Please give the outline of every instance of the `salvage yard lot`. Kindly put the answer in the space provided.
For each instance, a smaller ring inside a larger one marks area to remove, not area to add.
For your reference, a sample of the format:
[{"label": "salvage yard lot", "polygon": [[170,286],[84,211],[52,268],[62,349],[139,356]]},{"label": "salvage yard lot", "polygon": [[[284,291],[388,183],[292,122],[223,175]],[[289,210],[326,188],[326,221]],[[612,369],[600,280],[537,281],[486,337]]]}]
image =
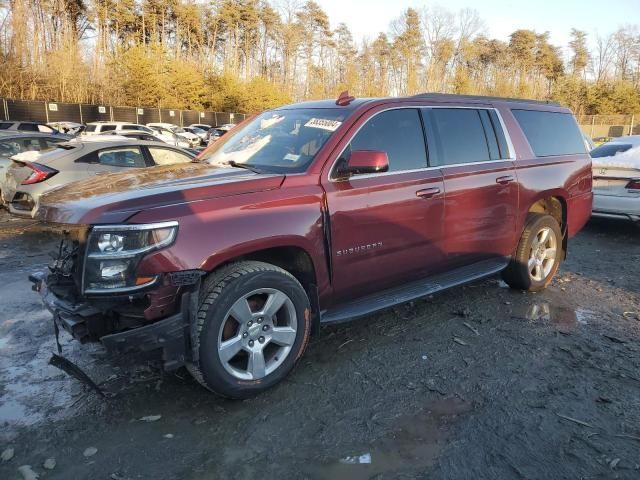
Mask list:
[{"label": "salvage yard lot", "polygon": [[[83,348],[63,333],[63,352],[114,396],[105,400],[46,363],[55,347],[50,318],[26,280],[29,271],[45,266],[48,252],[55,247],[50,236],[31,220],[12,220],[0,213],[0,450],[14,448],[14,458],[0,463],[0,478],[21,478],[18,467],[29,465],[44,478],[149,478],[190,479],[213,478],[425,478],[446,479],[639,478],[640,469],[640,228],[624,222],[593,221],[570,243],[569,258],[548,290],[536,295],[508,290],[496,277],[347,324],[324,328],[313,341],[297,369],[283,384],[254,399],[238,402],[223,400],[209,394],[184,371],[163,375],[153,366],[136,367],[124,357],[110,362],[99,348]],[[51,456],[57,461],[54,470],[43,469],[42,463]],[[82,455],[89,446],[98,449],[94,456]]]}]

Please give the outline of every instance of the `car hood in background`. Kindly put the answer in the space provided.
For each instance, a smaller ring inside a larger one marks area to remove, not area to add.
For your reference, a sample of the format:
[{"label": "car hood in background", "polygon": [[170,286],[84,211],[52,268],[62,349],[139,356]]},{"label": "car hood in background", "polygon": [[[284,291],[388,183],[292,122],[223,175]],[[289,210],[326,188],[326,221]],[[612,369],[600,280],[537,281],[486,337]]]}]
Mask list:
[{"label": "car hood in background", "polygon": [[33,217],[47,222],[69,224],[113,223],[122,222],[141,210],[157,207],[280,188],[285,175],[260,175],[246,170],[217,167],[204,163],[161,166],[143,169],[135,169],[122,173],[101,174],[89,179],[77,182],[45,192],[40,198]]}]

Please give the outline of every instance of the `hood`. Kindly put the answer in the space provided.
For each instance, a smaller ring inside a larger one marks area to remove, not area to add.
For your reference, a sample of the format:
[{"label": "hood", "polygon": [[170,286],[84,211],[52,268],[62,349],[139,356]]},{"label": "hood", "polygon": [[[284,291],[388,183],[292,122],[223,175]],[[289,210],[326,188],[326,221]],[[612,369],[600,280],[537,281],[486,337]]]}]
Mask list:
[{"label": "hood", "polygon": [[192,163],[131,170],[123,173],[102,174],[50,190],[41,195],[33,217],[47,222],[73,224],[116,223],[122,222],[141,210],[164,206],[268,190],[279,188],[286,176],[258,174],[246,170],[214,166],[204,163]]}]

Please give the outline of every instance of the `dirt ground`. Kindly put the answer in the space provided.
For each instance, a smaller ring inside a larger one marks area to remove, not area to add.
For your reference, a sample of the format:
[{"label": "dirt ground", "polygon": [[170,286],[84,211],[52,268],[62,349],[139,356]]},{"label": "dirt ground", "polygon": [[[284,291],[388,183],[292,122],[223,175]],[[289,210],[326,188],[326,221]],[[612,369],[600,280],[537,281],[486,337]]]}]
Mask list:
[{"label": "dirt ground", "polygon": [[[45,265],[54,240],[29,222],[10,220],[0,213],[0,451],[13,458],[0,462],[0,479],[24,478],[18,469],[25,464],[46,479],[233,479],[256,478],[364,479],[411,478],[448,479],[640,479],[640,228],[623,222],[593,221],[570,244],[569,257],[551,287],[541,294],[525,294],[510,290],[495,277],[345,325],[323,328],[292,375],[283,384],[254,399],[240,402],[222,400],[206,392],[183,370],[164,376],[152,364],[136,368],[130,358],[109,359],[98,346],[83,347],[63,335],[64,353],[114,396],[104,400],[47,363],[55,347],[50,317],[27,282],[28,273]],[[49,471],[42,464],[51,457],[56,466]]]}]

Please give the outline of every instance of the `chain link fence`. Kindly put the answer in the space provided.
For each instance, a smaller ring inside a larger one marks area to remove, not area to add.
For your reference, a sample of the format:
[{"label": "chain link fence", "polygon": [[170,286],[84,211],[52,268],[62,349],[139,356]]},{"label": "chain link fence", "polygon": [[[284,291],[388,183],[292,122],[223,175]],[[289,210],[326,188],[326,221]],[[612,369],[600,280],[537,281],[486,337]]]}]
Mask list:
[{"label": "chain link fence", "polygon": [[577,116],[578,123],[584,133],[594,139],[603,138],[610,138],[628,135],[640,135],[640,112],[639,114],[621,115],[581,115]]},{"label": "chain link fence", "polygon": [[48,123],[67,121],[86,124],[90,122],[101,121],[121,121],[141,124],[152,123],[169,123],[181,126],[187,126],[193,124],[205,124],[216,126],[231,123],[238,123],[244,120],[248,115],[242,113],[212,112],[142,107],[123,107],[86,104],[34,101],[15,100],[2,98],[0,102],[0,120],[33,121]]}]

